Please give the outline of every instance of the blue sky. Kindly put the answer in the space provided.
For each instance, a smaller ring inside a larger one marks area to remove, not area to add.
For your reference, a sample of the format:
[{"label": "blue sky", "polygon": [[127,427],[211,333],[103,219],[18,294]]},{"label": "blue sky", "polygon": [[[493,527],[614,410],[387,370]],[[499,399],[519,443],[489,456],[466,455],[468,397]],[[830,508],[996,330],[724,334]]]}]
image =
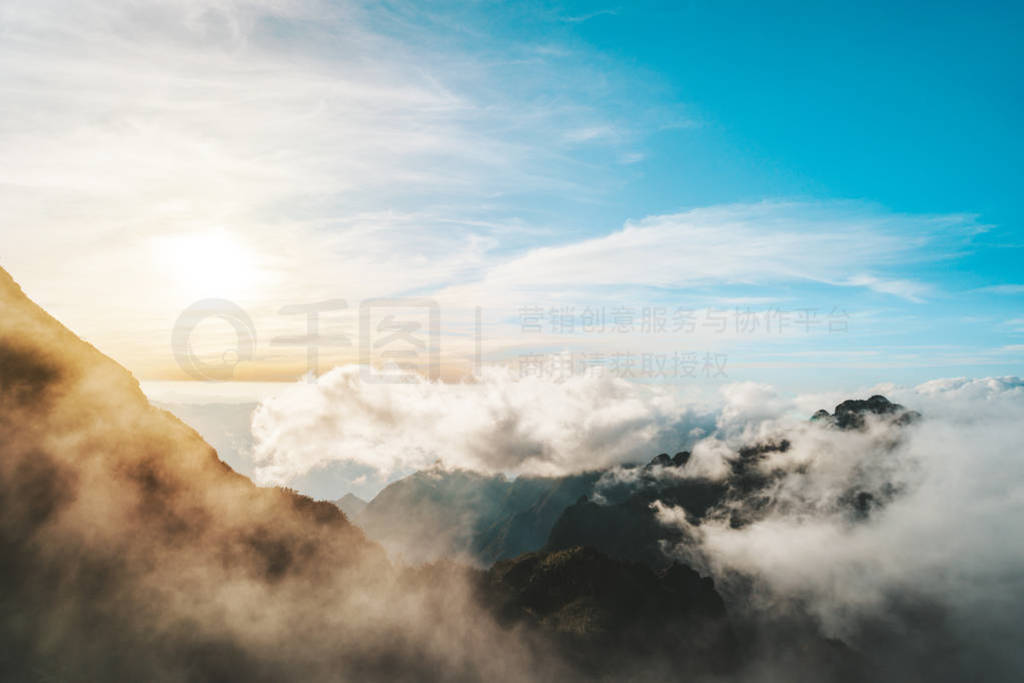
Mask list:
[{"label": "blue sky", "polygon": [[[7,115],[0,123],[0,147],[9,161],[0,185],[4,266],[50,311],[145,379],[181,378],[166,344],[177,314],[196,299],[222,297],[243,305],[260,333],[259,363],[244,378],[279,379],[301,371],[304,352],[269,347],[270,337],[298,332],[280,306],[343,297],[350,306],[333,324],[353,335],[358,302],[373,297],[428,296],[441,303],[451,365],[466,368],[469,312],[483,306],[486,360],[498,362],[533,352],[723,353],[729,357],[729,380],[762,380],[793,390],[916,382],[940,376],[1019,374],[1024,351],[1024,278],[1018,266],[1024,245],[1020,208],[1021,8],[1008,4],[881,4],[625,3],[363,3],[257,0],[224,3],[203,0],[148,9],[118,0],[105,5],[13,2],[0,16],[8,39],[0,49]],[[550,308],[664,308],[844,311],[850,320],[843,334],[607,336],[551,334],[525,338],[516,312],[526,304]],[[322,354],[327,364],[353,359],[342,350]]]},{"label": "blue sky", "polygon": [[[940,364],[953,363],[952,372],[979,372],[968,360],[1021,341],[1019,314],[1024,297],[1020,267],[1024,239],[1020,227],[1021,145],[1021,8],[999,3],[862,3],[844,8],[820,3],[782,3],[769,8],[753,3],[633,3],[622,6],[567,3],[543,11],[500,12],[502,18],[483,22],[525,42],[543,36],[616,62],[627,102],[609,102],[610,119],[637,100],[653,110],[677,110],[689,124],[653,130],[635,143],[642,156],[602,198],[600,207],[571,212],[608,229],[626,219],[711,204],[757,201],[773,197],[815,200],[840,198],[858,200],[901,214],[971,214],[988,230],[948,253],[924,249],[919,262],[903,264],[902,277],[928,283],[934,290],[921,302],[874,300],[857,291],[852,297],[795,285],[790,294],[839,301],[853,310],[879,306],[888,324],[853,343],[917,347]],[[1021,348],[998,364],[1000,373],[1018,371]]]},{"label": "blue sky", "polygon": [[[732,283],[637,294],[639,300],[692,300],[714,295],[782,298],[826,309],[839,307],[868,319],[842,339],[796,340],[783,353],[799,353],[810,367],[785,369],[805,381],[851,381],[851,376],[910,382],[937,374],[1018,373],[1022,356],[1021,213],[1017,199],[1021,180],[1021,9],[1007,4],[860,4],[843,8],[819,3],[642,3],[615,5],[584,3],[531,3],[514,9],[493,4],[453,5],[439,15],[399,7],[396,14],[429,25],[484,52],[505,53],[533,45],[549,47],[543,66],[528,62],[509,67],[511,87],[523,87],[526,96],[558,98],[563,89],[583,92],[592,109],[592,143],[569,152],[584,183],[596,191],[526,197],[517,214],[561,225],[552,242],[610,233],[629,220],[701,207],[777,200],[816,203],[849,200],[880,214],[911,216],[963,215],[964,232],[953,236],[937,236],[891,269],[893,276],[920,284],[923,292],[913,300],[876,292],[796,281],[739,285]],[[858,362],[850,356],[824,375],[820,366],[842,350],[877,353]],[[536,91],[537,73],[558,73],[560,60],[570,84],[555,78]],[[743,373],[779,382],[777,370],[748,368]],[[919,234],[896,222],[885,230],[894,236]],[[862,237],[849,233],[851,246]]]},{"label": "blue sky", "polygon": [[583,91],[612,124],[624,121],[643,138],[630,138],[647,156],[636,175],[624,175],[608,194],[615,213],[595,214],[614,222],[644,214],[671,212],[683,207],[757,200],[769,196],[862,198],[902,212],[985,214],[986,220],[1007,226],[1021,216],[1013,196],[1020,179],[1021,142],[1018,130],[1021,95],[1021,9],[1010,3],[860,3],[843,8],[820,3],[776,3],[769,9],[757,3],[637,3],[620,6],[585,3],[521,3],[516,10],[496,3],[456,4],[439,16],[407,9],[398,14],[418,23],[433,15],[433,29],[484,52],[506,53],[531,45],[551,48],[545,67],[521,65],[521,71],[559,70],[559,54],[569,79],[578,78],[578,67],[600,73],[595,84],[564,83],[555,75],[543,90],[553,98],[565,89]]}]

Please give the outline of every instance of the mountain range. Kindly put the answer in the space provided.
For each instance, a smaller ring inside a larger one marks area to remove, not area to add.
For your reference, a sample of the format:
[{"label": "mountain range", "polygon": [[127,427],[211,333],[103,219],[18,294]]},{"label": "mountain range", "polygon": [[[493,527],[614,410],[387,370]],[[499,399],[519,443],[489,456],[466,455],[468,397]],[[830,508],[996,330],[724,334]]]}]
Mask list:
[{"label": "mountain range", "polygon": [[[148,403],[133,376],[34,305],[0,269],[0,554],[0,679],[23,681],[235,681],[435,680],[446,681],[663,680],[667,678],[763,680],[766,670],[787,680],[867,680],[864,656],[841,642],[822,637],[812,622],[799,617],[766,630],[731,603],[729,595],[696,568],[654,552],[667,538],[651,512],[651,486],[698,518],[737,512],[737,525],[759,510],[758,494],[771,480],[748,465],[786,444],[759,444],[746,451],[725,482],[680,480],[664,474],[686,465],[687,455],[661,456],[634,471],[643,487],[598,486],[608,472],[595,471],[558,478],[520,477],[513,479],[434,469],[395,482],[364,506],[352,495],[331,505],[286,489],[259,487],[224,463],[194,430],[169,413]],[[878,491],[852,491],[848,501],[854,511],[885,499]],[[403,549],[410,561],[392,562],[385,548]]]},{"label": "mountain range", "polygon": [[[373,539],[407,561],[420,562],[455,556],[483,567],[537,550],[558,551],[585,545],[622,560],[642,562],[654,570],[662,570],[674,561],[662,550],[664,544],[684,541],[682,532],[657,522],[654,501],[682,508],[695,521],[725,513],[735,528],[755,520],[768,501],[765,495],[777,477],[764,474],[758,465],[770,454],[788,451],[790,443],[784,439],[777,442],[764,442],[740,448],[728,477],[722,480],[683,475],[691,453],[658,454],[647,464],[602,469],[560,477],[507,477],[439,467],[419,471],[388,485],[366,505],[350,494],[336,503]],[[810,420],[841,430],[863,429],[866,416],[886,419],[899,427],[913,423],[920,415],[877,394],[866,400],[847,400],[836,406],[833,413],[820,409]],[[892,489],[844,491],[841,498],[852,514],[864,514],[893,495]]]}]

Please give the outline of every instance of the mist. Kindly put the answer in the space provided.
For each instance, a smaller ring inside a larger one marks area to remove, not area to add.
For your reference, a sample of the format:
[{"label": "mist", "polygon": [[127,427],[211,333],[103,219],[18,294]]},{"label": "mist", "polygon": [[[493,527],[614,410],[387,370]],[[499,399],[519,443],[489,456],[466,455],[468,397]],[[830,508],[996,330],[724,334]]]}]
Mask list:
[{"label": "mist", "polygon": [[383,473],[428,468],[439,461],[443,466],[485,473],[560,475],[641,460],[652,449],[667,449],[691,442],[714,425],[714,416],[699,407],[685,405],[682,400],[663,387],[646,387],[607,374],[589,373],[559,380],[534,376],[521,377],[501,368],[486,368],[477,382],[457,384],[419,380],[408,383],[382,383],[363,380],[359,365],[336,367],[310,383],[299,383],[260,404],[253,417],[254,477],[257,482],[282,484],[335,461],[367,465]]},{"label": "mist", "polygon": [[[762,623],[807,622],[821,635],[872,653],[883,664],[880,674],[894,679],[925,671],[938,680],[956,680],[982,670],[997,679],[1022,668],[1014,643],[1024,611],[1024,538],[1016,523],[1024,512],[1024,462],[1019,457],[1024,410],[1024,382],[1015,377],[939,379],[916,386],[880,388],[921,416],[907,423],[870,415],[861,429],[840,429],[833,423],[808,420],[813,407],[829,407],[830,395],[783,396],[770,386],[748,382],[724,386],[717,404],[694,409],[668,394],[595,375],[564,380],[518,379],[497,372],[474,385],[367,386],[352,366],[263,404],[253,417],[263,476],[288,478],[330,460],[353,461],[385,470],[401,467],[481,474],[537,472],[557,477],[602,469],[592,495],[601,503],[605,493],[686,480],[735,486],[741,451],[760,444],[782,444],[759,455],[755,469],[768,482],[754,495],[728,498],[699,520],[681,508],[655,501],[654,515],[686,540],[665,541],[662,552],[711,576],[734,612]],[[436,553],[451,547],[444,532],[471,525],[474,520],[420,506],[421,524],[436,520]],[[396,556],[423,556],[422,534],[393,535],[383,532]],[[657,452],[691,452],[682,468],[636,468]],[[936,657],[933,666],[918,663],[924,657]]]},{"label": "mist", "polygon": [[[791,446],[784,452],[772,452],[758,465],[774,479],[751,521],[737,528],[724,508],[696,525],[677,507],[656,505],[660,521],[685,531],[688,540],[665,550],[702,567],[730,600],[762,618],[782,620],[794,614],[809,615],[826,635],[874,652],[893,675],[932,680],[1007,680],[1024,665],[1018,646],[1024,617],[1024,536],[1018,524],[1024,513],[1024,462],[1021,458],[1021,426],[1024,422],[1024,384],[1017,377],[937,380],[891,393],[925,415],[909,427],[876,418],[862,430],[843,431],[828,425],[774,418],[751,421],[743,431],[765,440],[786,438]],[[861,496],[855,510],[850,507],[851,495]],[[737,455],[726,448],[723,456],[727,461]]]},{"label": "mist", "polygon": [[479,604],[471,571],[451,564],[407,570],[391,565],[382,549],[370,541],[333,506],[281,489],[256,487],[222,463],[196,433],[168,413],[150,406],[132,377],[25,299],[5,273],[0,285],[6,323],[0,330],[0,501],[5,513],[0,525],[2,596],[0,672],[16,680],[156,680],[401,680],[428,676],[436,680],[529,679],[556,676],[563,668],[556,656],[536,656],[546,648],[540,641],[501,627]]}]

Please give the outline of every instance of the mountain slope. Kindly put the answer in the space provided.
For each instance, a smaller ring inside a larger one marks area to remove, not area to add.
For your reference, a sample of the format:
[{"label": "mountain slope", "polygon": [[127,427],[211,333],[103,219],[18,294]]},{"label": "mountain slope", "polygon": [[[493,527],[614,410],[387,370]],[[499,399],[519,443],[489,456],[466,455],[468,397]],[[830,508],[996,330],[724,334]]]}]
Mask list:
[{"label": "mountain slope", "polygon": [[579,668],[594,678],[618,680],[642,676],[656,680],[728,671],[738,664],[737,642],[727,618],[725,606],[710,579],[703,578],[690,568],[676,564],[657,574],[642,564],[617,562],[591,548],[577,547],[554,552],[531,553],[498,563],[486,573],[487,595],[503,619],[511,623],[523,622],[543,628],[562,646]]},{"label": "mountain slope", "polygon": [[563,510],[581,495],[591,492],[601,473],[592,472],[558,478],[521,476],[511,480],[501,476],[488,476],[466,471],[434,468],[414,473],[387,486],[370,502],[359,516],[359,523],[368,535],[408,562],[421,562],[456,556],[485,566],[542,547],[553,524]]},{"label": "mountain slope", "polygon": [[343,497],[332,502],[351,520],[356,520],[366,507],[367,502],[352,493],[346,493]]},{"label": "mountain slope", "polygon": [[[779,483],[788,476],[799,473],[799,466],[790,471],[776,466],[766,466],[772,457],[786,454],[791,448],[790,440],[783,438],[740,447],[729,462],[726,475],[716,480],[687,474],[685,469],[691,454],[684,451],[671,458],[662,453],[642,468],[630,468],[630,483],[601,487],[603,500],[599,503],[583,497],[567,508],[554,523],[544,548],[550,552],[582,545],[593,547],[610,556],[625,561],[638,561],[658,570],[672,561],[663,548],[689,543],[680,526],[665,525],[658,520],[656,510],[661,505],[684,511],[687,520],[697,526],[708,519],[725,519],[732,528],[743,527],[763,517],[777,502]],[[878,394],[866,400],[847,400],[836,406],[834,413],[819,409],[809,420],[810,425],[843,433],[864,431],[873,421],[893,428],[893,436],[881,439],[870,447],[883,454],[898,442],[900,430],[921,420],[921,415]],[[862,520],[892,500],[899,490],[897,483],[867,478],[863,481],[852,480],[835,492],[831,505],[846,511],[853,521]]]},{"label": "mountain slope", "polygon": [[[25,681],[397,681],[484,681],[660,680],[754,664],[747,626],[724,612],[718,590],[692,570],[675,564],[660,571],[578,547],[527,554],[479,572],[445,562],[409,569],[396,568],[332,503],[317,502],[288,490],[259,488],[224,464],[200,437],[171,414],[149,405],[132,376],[45,314],[0,270],[0,565],[0,680]],[[566,479],[479,480],[464,473],[443,486],[416,479],[407,496],[443,512],[455,498],[454,519],[467,510],[486,513],[470,525],[471,552],[501,554],[536,540],[578,492],[594,487],[597,472]],[[832,680],[819,671],[850,670],[847,651],[818,644],[812,648],[826,665],[800,680]],[[408,528],[420,534],[414,507],[401,506]],[[785,649],[805,639],[786,636]]]},{"label": "mountain slope", "polygon": [[335,506],[279,489],[260,489],[225,465],[191,428],[149,404],[130,374],[78,338],[26,298],[6,273],[0,272],[0,508],[0,678],[6,680],[281,680],[394,679],[429,673],[435,680],[517,679],[538,675],[523,639],[511,637],[477,608],[461,571],[435,572],[428,584],[391,568],[382,550],[363,536]]}]

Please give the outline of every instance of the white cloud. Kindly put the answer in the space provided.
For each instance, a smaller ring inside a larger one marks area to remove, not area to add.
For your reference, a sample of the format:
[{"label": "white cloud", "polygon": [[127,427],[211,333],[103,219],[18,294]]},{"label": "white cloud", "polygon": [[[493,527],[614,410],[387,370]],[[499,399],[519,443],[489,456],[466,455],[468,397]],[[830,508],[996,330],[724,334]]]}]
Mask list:
[{"label": "white cloud", "polygon": [[753,424],[779,417],[792,409],[791,402],[783,398],[769,385],[752,382],[739,382],[724,386],[721,390],[725,403],[718,417],[717,426],[720,432],[731,435]]},{"label": "white cloud", "polygon": [[913,216],[889,214],[852,202],[814,203],[764,202],[756,204],[726,205],[630,221],[618,232],[563,245],[537,248],[489,270],[478,291],[534,291],[557,288],[574,290],[611,285],[668,288],[737,284],[770,284],[784,282],[817,282],[837,286],[862,287],[916,301],[928,290],[926,284],[886,275],[888,271],[921,260],[951,257],[978,228],[971,216]]},{"label": "white cloud", "polygon": [[1008,420],[1019,414],[1024,415],[1024,380],[1015,376],[981,378],[947,378],[928,381],[912,389],[895,389],[892,395],[903,401],[913,401],[921,406],[920,410],[942,421],[974,425],[987,419]]},{"label": "white cloud", "polygon": [[843,284],[848,286],[865,287],[871,290],[900,297],[912,302],[919,303],[924,301],[924,295],[928,292],[929,288],[927,284],[908,280],[891,279],[883,279],[873,276],[859,275],[847,279]]},{"label": "white cloud", "polygon": [[[191,275],[186,262],[168,279],[167,267],[154,267],[153,256],[165,244],[219,231],[252,257],[244,288],[204,287],[203,297],[223,296],[273,312],[283,303],[388,295],[473,278],[485,255],[518,227],[512,213],[496,210],[507,192],[590,193],[576,163],[556,152],[564,131],[586,127],[597,101],[580,96],[594,79],[579,77],[556,106],[533,95],[546,83],[547,57],[517,67],[480,56],[498,48],[493,41],[446,41],[392,13],[396,10],[350,2],[186,0],[153,6],[124,0],[15,2],[0,7],[0,93],[5,105],[0,121],[0,204],[4,266],[36,298],[68,324],[134,367],[134,354],[164,350],[170,324],[205,281],[194,277],[187,288],[174,283]],[[581,76],[588,70],[584,57],[559,60],[559,68]],[[506,56],[526,47],[505,44]],[[111,330],[129,328],[132,335],[114,335]]]},{"label": "white cloud", "polygon": [[1003,284],[1001,285],[987,286],[973,290],[976,292],[1011,295],[1024,294],[1024,284]]},{"label": "white cloud", "polygon": [[592,125],[567,131],[564,137],[567,142],[572,143],[585,143],[597,141],[608,141],[617,139],[620,135],[612,126],[604,125]]},{"label": "white cloud", "polygon": [[602,9],[579,15],[574,15],[561,17],[562,22],[575,23],[585,22],[596,17],[608,15],[613,16],[618,14],[620,10],[614,9]]},{"label": "white cloud", "polygon": [[[1024,615],[1020,589],[1024,579],[1024,531],[1018,521],[1024,517],[1024,459],[1020,458],[1021,427],[1024,422],[1024,381],[1016,377],[938,379],[912,388],[891,387],[890,396],[925,414],[923,422],[901,431],[878,423],[867,432],[842,432],[784,418],[761,424],[761,432],[783,435],[793,444],[787,452],[772,454],[763,469],[788,473],[770,491],[763,518],[739,529],[722,520],[691,526],[677,509],[661,505],[657,512],[665,523],[685,527],[699,542],[699,556],[722,586],[728,587],[734,570],[754,578],[758,609],[771,610],[802,605],[820,619],[828,633],[856,640],[864,620],[894,617],[893,600],[925,599],[945,610],[943,626],[972,646],[964,652],[980,653],[997,649],[1004,662],[1020,658],[997,642],[1003,629]],[[838,503],[845,491],[884,491],[887,484],[897,487],[892,500],[862,521],[852,522],[849,509]],[[679,548],[692,558],[692,548]]]},{"label": "white cloud", "polygon": [[[639,141],[644,131],[682,118],[622,87],[613,64],[602,62],[600,79],[588,54],[552,55],[490,36],[446,41],[394,9],[345,2],[184,0],[153,6],[122,0],[76,2],[15,0],[0,7],[0,154],[0,203],[3,264],[32,296],[72,328],[145,377],[166,377],[154,361],[173,368],[166,339],[179,312],[199,298],[228,297],[248,310],[262,338],[294,333],[295,320],[276,315],[281,305],[344,298],[350,301],[409,293],[434,295],[454,317],[476,304],[507,318],[508,306],[546,298],[632,296],[637,288],[685,288],[740,284],[818,283],[869,289],[916,301],[929,289],[896,273],[908,263],[953,252],[976,225],[969,216],[902,216],[851,203],[778,202],[712,207],[631,221],[609,234],[551,246],[563,233],[558,219],[525,217],[523,196],[596,200],[616,169],[573,159],[567,139],[609,143],[608,157],[632,164],[640,154],[620,143]],[[231,247],[195,255],[165,246],[212,244]],[[496,344],[512,335],[498,324],[486,336]],[[613,227],[594,225],[591,235]]]},{"label": "white cloud", "polygon": [[364,464],[386,473],[424,468],[441,459],[445,466],[488,472],[563,474],[648,459],[653,451],[677,451],[693,442],[692,429],[714,425],[712,415],[684,404],[668,391],[641,386],[601,373],[573,376],[560,381],[538,377],[517,377],[505,370],[487,369],[477,383],[456,384],[422,381],[404,384],[363,382],[357,365],[332,369],[313,384],[299,384],[263,402],[253,417],[256,480],[266,483],[284,483],[333,461]]}]

